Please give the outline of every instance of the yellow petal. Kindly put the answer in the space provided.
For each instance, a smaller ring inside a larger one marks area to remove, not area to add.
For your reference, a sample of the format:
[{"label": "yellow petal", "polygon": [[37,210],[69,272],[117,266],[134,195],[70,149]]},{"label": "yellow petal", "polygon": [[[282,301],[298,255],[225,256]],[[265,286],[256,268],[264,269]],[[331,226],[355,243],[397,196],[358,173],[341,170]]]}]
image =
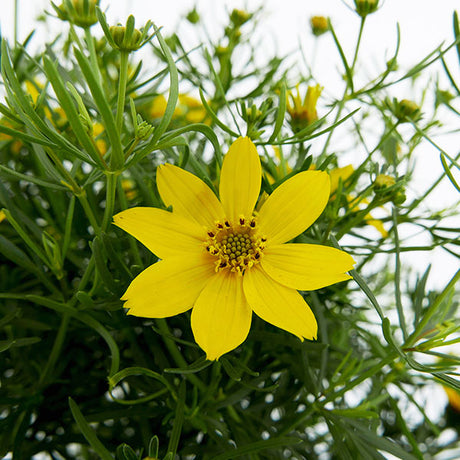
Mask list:
[{"label": "yellow petal", "polygon": [[303,171],[290,178],[279,186],[268,198],[261,208],[259,215],[259,222],[261,233],[267,237],[267,245],[283,243],[292,239],[307,229],[320,215],[328,202],[330,191],[330,183],[329,176],[326,172],[318,171]]},{"label": "yellow petal", "polygon": [[365,222],[369,225],[373,226],[381,234],[383,238],[387,238],[388,237],[388,233],[384,227],[382,221],[378,219],[374,219],[371,215],[372,214],[367,214],[365,218]]},{"label": "yellow petal", "polygon": [[126,301],[124,307],[129,309],[129,314],[143,317],[160,318],[177,315],[186,311],[192,307],[205,285],[215,273],[213,261],[209,260],[210,256],[206,254],[192,255],[175,257],[155,263],[143,271],[133,280],[121,299]]},{"label": "yellow petal", "polygon": [[166,164],[158,167],[157,172],[157,184],[160,195],[166,206],[172,206],[174,214],[179,214],[209,229],[213,227],[216,220],[222,220],[224,217],[223,209],[218,199],[211,189],[198,177],[174,165]]},{"label": "yellow petal", "polygon": [[205,230],[194,222],[173,213],[153,207],[135,207],[121,212],[113,217],[113,223],[137,239],[156,255],[162,259],[170,256],[179,255],[183,253],[199,253],[204,251],[203,243],[206,237]]},{"label": "yellow petal", "polygon": [[354,173],[354,168],[351,164],[344,167],[334,169],[329,172],[331,184],[331,195],[337,190],[339,184],[339,180],[343,180],[341,181],[344,182]]},{"label": "yellow petal", "polygon": [[215,360],[224,354],[236,348],[246,339],[250,328],[252,313],[243,293],[242,276],[226,271],[221,271],[212,278],[200,294],[192,310],[191,323],[194,336],[196,341],[205,352],[208,360]]},{"label": "yellow petal", "polygon": [[307,244],[282,244],[284,245],[269,246],[264,252],[261,264],[266,273],[276,281],[290,288],[301,290],[316,290],[335,283],[352,278],[346,272],[352,269],[355,262],[351,256],[345,252],[331,247],[319,245]]},{"label": "yellow petal", "polygon": [[317,325],[316,320],[310,308],[299,293],[295,290],[284,286],[271,279],[258,265],[245,272],[243,284],[245,296],[250,306],[255,313],[264,320],[299,337],[301,339],[305,338],[310,339],[316,338],[317,334]]},{"label": "yellow petal", "polygon": [[260,192],[261,180],[261,166],[259,157],[255,146],[248,137],[240,137],[233,143],[224,159],[221,174],[219,192],[221,201],[227,217],[233,223],[238,221],[240,214],[248,218],[252,215],[253,210]]}]

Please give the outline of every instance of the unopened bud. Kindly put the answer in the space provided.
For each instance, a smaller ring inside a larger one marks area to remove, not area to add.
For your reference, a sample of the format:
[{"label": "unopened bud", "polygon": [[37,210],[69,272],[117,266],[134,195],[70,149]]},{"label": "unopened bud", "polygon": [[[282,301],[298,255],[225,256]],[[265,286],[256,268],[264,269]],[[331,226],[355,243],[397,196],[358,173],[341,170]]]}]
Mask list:
[{"label": "unopened bud", "polygon": [[197,24],[200,20],[200,17],[195,7],[194,9],[189,12],[186,17],[186,18],[189,22],[193,24]]},{"label": "unopened bud", "polygon": [[396,112],[395,114],[398,120],[402,122],[411,120],[416,121],[420,116],[420,107],[414,102],[410,100],[406,99],[402,99],[402,100],[398,102],[395,108]]},{"label": "unopened bud", "polygon": [[52,5],[56,12],[58,17],[62,20],[68,21],[82,28],[88,28],[97,22],[96,7],[99,3],[99,0],[65,0],[59,7],[52,3]]},{"label": "unopened bud", "polygon": [[365,17],[369,14],[371,14],[375,12],[378,8],[379,0],[353,0],[355,1],[355,5],[356,11],[358,15],[364,18]]},{"label": "unopened bud", "polygon": [[153,132],[154,129],[152,125],[151,125],[145,121],[141,121],[136,127],[135,131],[135,135],[136,139],[141,140],[145,140],[149,138]]},{"label": "unopened bud", "polygon": [[327,18],[323,16],[312,16],[310,19],[310,23],[312,31],[312,32],[315,36],[319,36],[325,33],[329,30],[329,23],[328,18]]},{"label": "unopened bud", "polygon": [[383,174],[379,174],[376,178],[373,184],[374,189],[377,191],[382,191],[389,188],[390,187],[394,186],[396,182],[394,178],[388,175]]},{"label": "unopened bud", "polygon": [[248,21],[252,16],[253,15],[243,10],[235,9],[231,12],[230,18],[231,22],[237,27],[239,27]]},{"label": "unopened bud", "polygon": [[109,30],[112,36],[113,40],[119,50],[124,51],[134,51],[140,48],[141,44],[141,40],[142,34],[138,29],[133,29],[131,35],[129,36],[126,35],[127,31],[126,27],[119,25],[115,26],[111,26]]}]

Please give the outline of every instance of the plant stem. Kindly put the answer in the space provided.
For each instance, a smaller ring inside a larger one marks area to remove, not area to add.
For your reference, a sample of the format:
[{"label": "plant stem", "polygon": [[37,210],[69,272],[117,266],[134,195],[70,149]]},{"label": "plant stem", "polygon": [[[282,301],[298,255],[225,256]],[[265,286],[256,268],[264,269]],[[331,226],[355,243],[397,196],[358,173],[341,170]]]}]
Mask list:
[{"label": "plant stem", "polygon": [[80,202],[90,223],[93,228],[96,235],[100,237],[101,231],[101,229],[99,225],[92,209],[87,199],[86,193],[83,189],[79,194],[76,194],[76,195]]},{"label": "plant stem", "polygon": [[120,69],[118,87],[117,111],[116,114],[116,125],[117,129],[121,135],[123,124],[123,118],[125,101],[126,91],[128,72],[128,62],[129,52],[121,50],[120,55],[121,62],[120,63]]},{"label": "plant stem", "polygon": [[[361,41],[365,22],[365,17],[362,17],[359,30],[357,42],[354,53],[352,65],[350,68],[350,74],[352,79],[354,73],[354,69],[356,64]],[[339,101],[338,108],[335,119],[333,123],[334,125],[339,120],[347,98],[347,94],[350,88],[352,88],[352,83],[347,78],[346,82],[346,86],[342,97]],[[320,156],[324,155],[326,151],[333,134],[334,130],[331,130],[329,133]]]},{"label": "plant stem", "polygon": [[[123,189],[121,181],[119,181],[117,185],[117,190],[118,200],[120,207],[121,211],[128,209],[128,205],[125,193]],[[130,237],[128,238],[129,242],[130,248],[134,258],[136,264],[143,267],[143,263],[139,253],[139,249],[134,238]]]},{"label": "plant stem", "polygon": [[96,51],[95,49],[94,42],[93,38],[91,34],[90,27],[86,27],[84,30],[85,34],[85,39],[90,56],[90,61],[94,72],[98,80],[98,82],[101,86],[101,77],[98,64]]},{"label": "plant stem", "polygon": [[[170,337],[172,334],[165,320],[166,319],[157,319],[156,322],[159,328],[162,333],[162,338],[168,350],[172,356],[175,362],[178,367],[184,368],[188,366],[188,364],[183,357],[181,353],[174,342]],[[186,378],[188,378],[192,384],[193,384],[201,390],[206,392],[207,387],[198,377],[193,374],[185,374]]]},{"label": "plant stem", "polygon": [[115,201],[115,197],[117,188],[117,184],[119,175],[119,172],[106,171],[106,202],[104,215],[103,220],[101,227],[101,231],[104,232],[108,229],[110,222],[114,212]]},{"label": "plant stem", "polygon": [[458,270],[451,279],[445,288],[432,303],[419,323],[414,331],[406,341],[402,348],[408,348],[413,346],[418,340],[420,335],[438,309],[441,303],[445,298],[451,291],[455,286],[460,279],[460,270]]},{"label": "plant stem", "polygon": [[48,379],[55,366],[61,352],[62,346],[64,342],[70,319],[70,313],[64,313],[62,317],[61,323],[56,337],[50,354],[48,360],[42,373],[39,382],[39,386],[46,385]]},{"label": "plant stem", "polygon": [[19,0],[14,0],[14,44],[16,45],[18,38],[18,6]]}]

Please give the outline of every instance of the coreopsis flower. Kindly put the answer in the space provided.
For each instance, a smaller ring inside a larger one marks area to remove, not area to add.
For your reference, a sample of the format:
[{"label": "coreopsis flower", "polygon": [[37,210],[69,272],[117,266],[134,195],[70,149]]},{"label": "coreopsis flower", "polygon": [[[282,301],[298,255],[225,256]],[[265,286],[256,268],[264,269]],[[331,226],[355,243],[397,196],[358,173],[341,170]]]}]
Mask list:
[{"label": "coreopsis flower", "polygon": [[149,267],[134,279],[122,297],[131,315],[158,318],[180,314],[192,308],[191,325],[195,339],[211,361],[239,346],[246,338],[250,329],[252,312],[264,320],[303,339],[315,339],[317,335],[317,323],[311,310],[298,290],[315,290],[351,278],[346,272],[352,269],[354,262],[351,256],[340,250],[322,245],[286,243],[308,228],[321,214],[329,199],[330,181],[327,173],[320,171],[303,171],[285,181],[265,200],[258,212],[254,211],[261,187],[261,163],[254,144],[248,137],[236,139],[224,159],[219,186],[220,200],[202,180],[181,168],[168,164],[159,167],[157,173],[157,186],[164,204],[173,208],[172,212],[156,208],[137,207],[126,210],[114,216],[114,223],[140,241],[162,260]]},{"label": "coreopsis flower", "polygon": [[290,116],[291,125],[294,131],[297,131],[305,127],[314,122],[318,119],[317,110],[317,102],[321,94],[323,88],[318,84],[317,85],[308,87],[304,98],[302,101],[299,89],[299,85],[296,86],[296,95],[291,91],[288,92],[287,105],[286,109]]}]

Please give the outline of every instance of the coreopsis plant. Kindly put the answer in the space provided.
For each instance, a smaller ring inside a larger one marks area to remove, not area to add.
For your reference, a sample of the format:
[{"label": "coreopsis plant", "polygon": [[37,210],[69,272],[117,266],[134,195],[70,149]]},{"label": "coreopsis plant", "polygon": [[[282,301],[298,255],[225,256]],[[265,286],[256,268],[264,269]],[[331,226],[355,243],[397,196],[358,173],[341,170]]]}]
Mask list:
[{"label": "coreopsis plant", "polygon": [[[143,18],[104,15],[120,2],[65,0],[49,4],[38,28],[47,27],[45,44],[33,33],[20,43],[8,36],[2,42],[0,80],[0,458],[13,459],[220,460],[231,459],[431,459],[460,457],[458,430],[459,298],[458,242],[459,156],[448,140],[458,127],[458,70],[460,30],[457,14],[453,14],[453,33],[446,33],[445,42],[417,63],[407,63],[398,56],[400,35],[394,54],[368,59],[361,48],[369,26],[391,2],[355,0],[346,8],[341,2],[310,21],[306,14],[298,53],[267,55],[263,10],[224,12],[208,31],[207,11],[198,5],[171,31]],[[315,56],[328,59],[328,76],[315,67]],[[354,49],[341,39],[356,36]],[[335,73],[341,89],[330,83]],[[383,39],[392,36],[393,23]]]}]

